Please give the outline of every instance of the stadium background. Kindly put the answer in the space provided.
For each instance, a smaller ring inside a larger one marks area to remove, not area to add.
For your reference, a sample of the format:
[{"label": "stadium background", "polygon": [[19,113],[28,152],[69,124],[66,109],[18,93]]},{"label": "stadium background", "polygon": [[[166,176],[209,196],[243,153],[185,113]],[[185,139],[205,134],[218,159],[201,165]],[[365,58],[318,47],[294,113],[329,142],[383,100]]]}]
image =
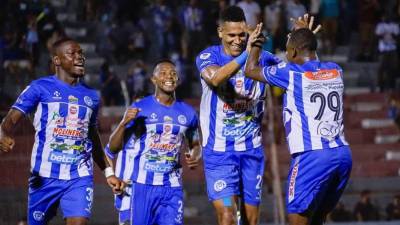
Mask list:
[{"label": "stadium background", "polygon": [[[53,42],[66,35],[79,41],[86,54],[86,82],[98,89],[103,99],[99,122],[99,126],[104,144],[121,117],[125,107],[132,99],[153,92],[149,79],[152,63],[159,57],[170,57],[178,66],[181,84],[178,90],[178,97],[185,99],[197,109],[201,92],[198,77],[193,62],[196,54],[206,46],[218,43],[216,28],[219,12],[228,5],[236,4],[240,1],[200,0],[196,1],[172,0],[161,1],[119,0],[114,1],[100,0],[1,0],[0,13],[0,118],[4,117],[16,97],[31,80],[49,74],[52,70],[48,51]],[[361,193],[369,190],[373,207],[365,207],[364,220],[373,220],[368,224],[399,224],[400,216],[398,211],[396,222],[386,208],[400,192],[400,134],[399,130],[400,98],[400,80],[397,61],[386,60],[384,66],[394,68],[388,72],[394,78],[385,85],[379,86],[378,76],[382,60],[378,47],[379,38],[373,33],[383,14],[398,24],[400,13],[400,0],[371,0],[321,1],[339,5],[337,12],[333,6],[323,10],[315,7],[316,1],[275,1],[254,1],[261,9],[260,20],[265,22],[271,40],[263,47],[281,56],[284,52],[285,36],[289,28],[288,17],[301,14],[306,11],[318,16],[318,21],[324,25],[325,31],[319,33],[321,58],[339,63],[345,70],[345,133],[353,151],[354,164],[351,180],[341,201],[348,212],[339,210],[330,219],[331,223],[344,219],[348,224],[361,219],[353,213]],[[29,163],[34,131],[30,121],[27,117],[16,129],[16,146],[11,154],[0,154],[0,224],[16,224],[26,216],[27,186]],[[185,224],[215,224],[215,215],[211,205],[207,200],[202,168],[184,171],[185,205]],[[269,115],[275,116],[271,120],[267,114],[263,123],[266,154],[270,156],[271,143],[277,143],[278,167],[279,177],[284,188],[290,158],[285,143],[281,120],[280,91],[274,88],[272,100],[274,107]],[[116,224],[116,213],[113,207],[113,197],[101,173],[96,170],[93,216],[89,224]],[[276,199],[272,192],[272,176],[269,157],[266,168],[261,216],[261,224],[274,222],[277,214]],[[59,216],[50,224],[64,224]],[[336,33],[331,24],[338,27]]]}]

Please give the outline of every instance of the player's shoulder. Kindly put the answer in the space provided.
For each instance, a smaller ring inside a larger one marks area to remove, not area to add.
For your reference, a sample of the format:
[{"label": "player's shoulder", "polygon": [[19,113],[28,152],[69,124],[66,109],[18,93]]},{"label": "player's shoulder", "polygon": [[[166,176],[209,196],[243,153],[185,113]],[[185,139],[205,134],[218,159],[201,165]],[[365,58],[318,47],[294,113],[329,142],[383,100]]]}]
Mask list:
[{"label": "player's shoulder", "polygon": [[151,95],[147,95],[149,96],[146,96],[133,102],[132,101],[131,107],[139,107],[148,106],[154,103],[153,98],[153,96]]},{"label": "player's shoulder", "polygon": [[337,63],[328,61],[324,61],[326,62],[322,62],[322,64],[325,68],[326,66],[326,69],[335,69],[342,70],[342,69]]},{"label": "player's shoulder", "polygon": [[212,56],[214,56],[218,54],[219,52],[220,46],[218,45],[212,45],[214,46],[210,46],[205,49],[198,54],[197,59],[202,60],[206,60],[210,58]]},{"label": "player's shoulder", "polygon": [[185,111],[189,113],[189,114],[196,115],[196,111],[192,106],[180,99],[179,98],[176,102],[179,108],[183,111]]},{"label": "player's shoulder", "polygon": [[86,94],[90,94],[90,95],[99,97],[98,95],[98,91],[94,88],[88,85],[83,81],[80,82],[81,87],[85,90],[85,94],[88,93]]},{"label": "player's shoulder", "polygon": [[275,57],[275,55],[268,51],[264,50],[262,50],[261,53],[261,57],[265,58],[266,57]]},{"label": "player's shoulder", "polygon": [[51,76],[44,76],[34,80],[31,82],[30,86],[43,86],[54,85],[55,82],[56,84],[56,81],[54,75],[49,75]]}]

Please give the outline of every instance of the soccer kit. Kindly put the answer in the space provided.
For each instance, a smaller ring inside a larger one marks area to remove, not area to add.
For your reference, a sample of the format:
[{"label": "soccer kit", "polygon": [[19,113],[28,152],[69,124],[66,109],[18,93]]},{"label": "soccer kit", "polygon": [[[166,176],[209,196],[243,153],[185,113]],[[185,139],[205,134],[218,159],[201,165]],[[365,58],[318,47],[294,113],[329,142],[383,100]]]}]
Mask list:
[{"label": "soccer kit", "polygon": [[[105,148],[105,152],[107,156],[111,159],[116,159],[115,170],[115,175],[120,179],[126,182],[130,181],[133,170],[133,151],[126,151],[124,147],[117,155],[111,152],[108,145]],[[130,221],[130,203],[131,187],[129,182],[125,188],[125,189],[123,194],[116,195],[114,196],[115,200],[115,207],[119,213],[118,220],[119,218],[119,224],[125,224]]]},{"label": "soccer kit", "polygon": [[183,196],[181,176],[182,168],[179,162],[180,158],[180,151],[185,139],[195,139],[198,125],[198,119],[195,111],[193,108],[181,101],[175,101],[170,107],[159,103],[153,95],[133,103],[131,107],[141,109],[137,115],[134,121],[127,125],[125,132],[129,137],[124,146],[125,151],[129,153],[133,157],[131,178],[132,182],[131,201],[131,223],[135,225],[168,224],[183,224]]},{"label": "soccer kit", "polygon": [[[256,205],[260,204],[262,180],[264,169],[264,151],[262,145],[262,138],[260,129],[264,108],[266,85],[252,80],[244,76],[244,69],[243,67],[225,83],[215,88],[211,87],[201,78],[202,90],[202,95],[200,109],[200,123],[202,138],[204,167],[208,194],[210,201],[228,198],[230,196],[243,194],[244,200],[247,204]],[[209,66],[223,66],[235,58],[225,54],[222,45],[208,47],[196,57],[196,64],[200,73]],[[281,61],[271,53],[263,52],[260,58],[260,64],[264,66],[277,64]]]},{"label": "soccer kit", "polygon": [[344,89],[342,69],[335,63],[312,60],[301,65],[290,63],[281,63],[277,65],[263,68],[262,72],[266,81],[272,85],[285,89],[283,104],[283,120],[289,149],[292,156],[291,165],[288,178],[287,196],[286,200],[288,213],[302,213],[308,211],[326,213],[332,210],[343,192],[349,178],[352,166],[351,153],[344,136],[343,113],[343,93]]},{"label": "soccer kit", "polygon": [[54,75],[35,80],[21,93],[12,108],[20,111],[25,114],[35,111],[33,123],[35,130],[35,140],[32,151],[31,160],[31,176],[29,180],[28,215],[28,221],[29,225],[45,224],[55,215],[58,207],[62,210],[64,217],[90,217],[93,195],[93,176],[92,143],[88,136],[89,126],[96,126],[97,115],[99,104],[99,97],[95,90],[88,88],[83,82],[72,86],[60,80]]}]

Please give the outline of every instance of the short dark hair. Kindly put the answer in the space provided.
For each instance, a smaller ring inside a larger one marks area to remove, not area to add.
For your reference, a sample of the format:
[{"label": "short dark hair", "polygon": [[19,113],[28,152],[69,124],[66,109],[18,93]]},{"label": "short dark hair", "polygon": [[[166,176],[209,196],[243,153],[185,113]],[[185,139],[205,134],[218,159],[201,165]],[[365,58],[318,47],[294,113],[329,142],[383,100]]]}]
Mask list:
[{"label": "short dark hair", "polygon": [[169,63],[175,66],[177,65],[171,60],[167,58],[163,58],[165,59],[161,59],[157,60],[155,64],[154,63],[154,68],[156,68],[159,64],[164,63]]},{"label": "short dark hair", "polygon": [[236,6],[230,6],[228,7],[222,11],[220,18],[220,21],[223,22],[246,22],[245,16],[243,11],[240,7]]},{"label": "short dark hair", "polygon": [[299,50],[317,51],[317,40],[313,32],[307,28],[302,28],[297,30],[296,30],[291,33],[289,42],[291,43],[292,47],[294,47]]},{"label": "short dark hair", "polygon": [[74,42],[76,41],[68,37],[64,37],[60,39],[53,43],[51,50],[52,55],[56,55],[57,52],[56,52],[58,48],[64,44],[64,43],[69,42]]}]

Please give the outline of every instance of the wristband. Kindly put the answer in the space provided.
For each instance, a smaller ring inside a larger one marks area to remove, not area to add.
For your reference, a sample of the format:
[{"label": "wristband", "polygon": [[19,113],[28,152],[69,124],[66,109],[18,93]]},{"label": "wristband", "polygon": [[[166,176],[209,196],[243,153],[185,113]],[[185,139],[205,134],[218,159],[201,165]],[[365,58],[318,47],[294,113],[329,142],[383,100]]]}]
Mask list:
[{"label": "wristband", "polygon": [[241,55],[240,55],[234,59],[235,62],[242,66],[243,65],[244,65],[247,59],[248,54],[246,50],[242,52]]},{"label": "wristband", "polygon": [[112,167],[108,167],[104,169],[103,172],[106,178],[110,177],[111,176],[115,175],[114,171],[113,171]]}]

